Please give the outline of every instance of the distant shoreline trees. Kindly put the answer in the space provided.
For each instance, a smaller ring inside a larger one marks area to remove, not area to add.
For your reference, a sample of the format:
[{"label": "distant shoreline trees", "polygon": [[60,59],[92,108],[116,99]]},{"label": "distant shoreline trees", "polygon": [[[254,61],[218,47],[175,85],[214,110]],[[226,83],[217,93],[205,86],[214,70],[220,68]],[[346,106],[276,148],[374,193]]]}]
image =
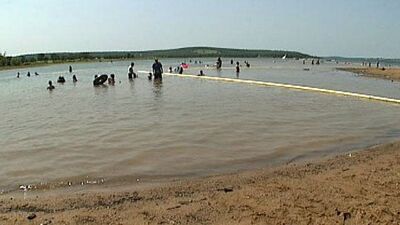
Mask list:
[{"label": "distant shoreline trees", "polygon": [[29,54],[17,56],[6,56],[6,53],[0,54],[0,67],[15,67],[39,64],[71,62],[88,61],[106,59],[151,59],[155,57],[162,58],[187,58],[220,57],[245,58],[267,57],[270,58],[280,58],[285,55],[288,58],[308,58],[312,56],[303,53],[291,51],[263,50],[235,49],[223,48],[199,47],[190,47],[188,48],[184,48],[164,50],[138,51],[125,51],[103,52],[90,52],[68,53],[47,53]]}]

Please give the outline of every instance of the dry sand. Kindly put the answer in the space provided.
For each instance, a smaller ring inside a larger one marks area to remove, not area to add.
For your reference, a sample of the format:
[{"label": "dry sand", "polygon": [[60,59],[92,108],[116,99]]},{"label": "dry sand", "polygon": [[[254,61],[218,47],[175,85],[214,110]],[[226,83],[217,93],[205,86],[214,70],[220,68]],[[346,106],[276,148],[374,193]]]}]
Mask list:
[{"label": "dry sand", "polygon": [[11,198],[7,196],[0,196],[0,224],[137,224],[314,224],[400,224],[400,142],[376,147],[355,153],[337,156],[327,160],[299,165],[287,165],[276,168],[196,179],[162,185],[159,187],[137,191],[133,186],[132,192],[116,193],[111,192],[99,193],[72,194],[60,196],[41,196],[27,200]]},{"label": "dry sand", "polygon": [[340,70],[351,72],[364,75],[369,76],[387,79],[394,80],[400,80],[400,68],[386,68],[383,70],[380,68],[337,68]]}]

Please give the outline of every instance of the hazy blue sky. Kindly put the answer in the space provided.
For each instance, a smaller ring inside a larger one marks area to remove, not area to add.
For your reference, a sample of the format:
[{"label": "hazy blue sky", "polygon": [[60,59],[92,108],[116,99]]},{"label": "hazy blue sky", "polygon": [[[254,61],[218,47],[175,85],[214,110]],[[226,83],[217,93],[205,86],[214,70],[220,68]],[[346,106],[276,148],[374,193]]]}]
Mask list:
[{"label": "hazy blue sky", "polygon": [[195,0],[23,0],[0,0],[0,51],[5,51],[9,54],[17,54],[35,52],[120,50],[136,50],[159,49],[192,46],[205,46],[294,50],[312,54],[325,56],[332,55],[350,56],[393,57],[400,58],[400,0]]}]

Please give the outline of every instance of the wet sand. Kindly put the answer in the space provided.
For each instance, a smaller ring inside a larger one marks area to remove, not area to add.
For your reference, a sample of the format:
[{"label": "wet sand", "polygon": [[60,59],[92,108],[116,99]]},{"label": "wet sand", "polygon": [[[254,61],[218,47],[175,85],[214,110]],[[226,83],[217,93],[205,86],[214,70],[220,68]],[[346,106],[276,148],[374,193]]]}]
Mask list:
[{"label": "wet sand", "polygon": [[380,78],[394,80],[400,80],[400,68],[385,68],[383,71],[382,68],[337,68],[340,70],[346,71],[363,75]]},{"label": "wet sand", "polygon": [[120,193],[116,192],[72,194],[65,194],[56,196],[42,195],[25,200],[8,196],[0,196],[0,224],[400,224],[400,142],[370,148],[363,151],[341,155],[311,163],[291,164],[271,169],[266,169],[235,174],[193,179],[161,185],[157,188],[139,189],[132,188],[130,192]]}]

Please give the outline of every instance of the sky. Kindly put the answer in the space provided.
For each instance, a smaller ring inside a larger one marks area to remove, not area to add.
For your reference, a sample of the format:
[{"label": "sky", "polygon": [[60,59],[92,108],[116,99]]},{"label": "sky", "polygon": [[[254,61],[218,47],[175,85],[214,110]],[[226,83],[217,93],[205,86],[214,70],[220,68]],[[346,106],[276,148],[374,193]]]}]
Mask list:
[{"label": "sky", "polygon": [[163,49],[197,46],[226,47],[231,48],[293,50],[320,56],[372,57],[400,58],[400,0],[0,0],[0,52],[5,52],[9,55],[16,55],[28,53],[57,52],[104,51],[115,50],[140,50]]}]

